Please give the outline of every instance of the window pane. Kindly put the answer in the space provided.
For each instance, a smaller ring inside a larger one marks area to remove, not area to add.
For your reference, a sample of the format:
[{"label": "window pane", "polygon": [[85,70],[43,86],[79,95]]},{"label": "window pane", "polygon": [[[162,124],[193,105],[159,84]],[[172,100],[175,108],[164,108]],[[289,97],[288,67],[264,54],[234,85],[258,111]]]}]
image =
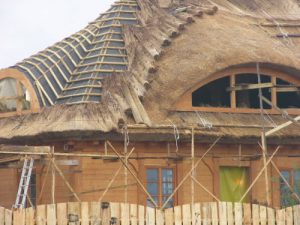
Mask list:
[{"label": "window pane", "polygon": [[163,195],[168,195],[172,194],[173,190],[173,183],[163,183],[163,190],[162,188],[163,192]]},{"label": "window pane", "polygon": [[228,77],[224,77],[211,82],[203,86],[197,90],[192,93],[192,106],[197,107],[230,107],[230,94],[231,93],[226,90],[230,85],[230,78]]},{"label": "window pane", "polygon": [[147,191],[152,195],[158,195],[158,184],[156,183],[147,183]]},{"label": "window pane", "polygon": [[147,182],[157,182],[158,180],[158,169],[147,169]]},{"label": "window pane", "polygon": [[173,182],[173,169],[162,169],[162,178],[163,180],[161,181],[166,182]]},{"label": "window pane", "polygon": [[[0,112],[9,112],[16,111],[17,109],[17,102],[19,102],[21,108],[24,110],[30,109],[30,98],[29,93],[24,86],[19,82],[12,78],[7,78],[0,80]],[[18,84],[20,84],[20,93],[18,93],[17,88]]]}]

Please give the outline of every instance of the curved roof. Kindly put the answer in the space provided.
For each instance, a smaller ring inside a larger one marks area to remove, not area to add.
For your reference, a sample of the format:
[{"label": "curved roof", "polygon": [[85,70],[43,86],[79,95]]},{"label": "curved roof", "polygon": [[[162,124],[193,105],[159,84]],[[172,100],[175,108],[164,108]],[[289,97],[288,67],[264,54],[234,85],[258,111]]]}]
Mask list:
[{"label": "curved roof", "polygon": [[[159,7],[156,0],[118,1],[111,9],[81,31],[15,66],[30,78],[39,96],[41,105],[56,105],[51,107],[44,107],[39,114],[28,115],[0,120],[1,129],[0,140],[13,140],[37,137],[50,137],[61,138],[65,137],[80,138],[93,134],[98,138],[106,138],[102,134],[119,130],[125,124],[134,126],[141,132],[149,133],[153,129],[162,129],[156,135],[168,133],[170,139],[174,137],[173,125],[184,128],[198,125],[198,135],[258,138],[260,134],[260,127],[264,122],[268,129],[271,125],[258,115],[248,115],[224,113],[203,113],[203,117],[212,123],[214,129],[206,130],[199,122],[198,115],[193,112],[176,112],[173,107],[174,103],[187,91],[196,84],[220,71],[241,65],[251,65],[256,62],[261,62],[262,67],[276,69],[300,79],[300,54],[300,8],[297,0],[276,0],[270,5],[269,0],[189,0],[175,1],[166,10]],[[290,137],[299,142],[299,130],[295,125],[291,128],[276,134],[278,141],[282,136]],[[279,124],[284,121],[281,116],[271,116],[273,121]],[[166,3],[170,0],[157,0]]]}]

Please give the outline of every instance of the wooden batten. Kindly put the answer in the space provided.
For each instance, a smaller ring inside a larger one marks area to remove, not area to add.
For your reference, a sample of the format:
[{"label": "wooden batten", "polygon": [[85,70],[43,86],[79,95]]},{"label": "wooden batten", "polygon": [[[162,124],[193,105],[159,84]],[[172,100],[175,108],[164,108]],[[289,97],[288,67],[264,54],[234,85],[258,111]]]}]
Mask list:
[{"label": "wooden batten", "polygon": [[140,114],[139,115],[139,111],[132,96],[131,95],[129,88],[125,85],[124,86],[123,91],[125,98],[130,106],[130,107],[132,111],[133,116],[137,124],[138,123],[143,123],[143,120]]}]

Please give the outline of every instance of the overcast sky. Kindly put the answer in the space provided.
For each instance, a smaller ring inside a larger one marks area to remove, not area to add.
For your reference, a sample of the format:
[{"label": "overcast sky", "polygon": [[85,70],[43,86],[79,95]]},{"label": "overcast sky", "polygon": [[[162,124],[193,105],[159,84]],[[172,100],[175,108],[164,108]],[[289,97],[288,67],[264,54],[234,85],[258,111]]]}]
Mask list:
[{"label": "overcast sky", "polygon": [[0,37],[0,69],[8,67],[35,53],[76,32],[83,28],[87,23],[93,21],[102,12],[106,11],[115,0],[0,0],[0,28],[1,32]]}]

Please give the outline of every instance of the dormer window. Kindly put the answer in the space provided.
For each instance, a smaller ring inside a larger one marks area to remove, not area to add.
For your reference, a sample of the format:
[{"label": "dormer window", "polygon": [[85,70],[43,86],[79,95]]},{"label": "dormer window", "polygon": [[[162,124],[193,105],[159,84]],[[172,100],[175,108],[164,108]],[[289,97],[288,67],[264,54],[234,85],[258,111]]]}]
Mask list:
[{"label": "dormer window", "polygon": [[4,78],[0,80],[0,113],[16,112],[20,112],[25,111],[30,109],[30,96],[24,85],[19,81],[13,78],[7,77],[9,78]]},{"label": "dormer window", "polygon": [[222,112],[252,113],[259,112],[260,105],[259,90],[261,88],[263,97],[269,101],[263,101],[263,108],[271,113],[276,113],[275,107],[286,109],[288,112],[298,114],[300,111],[300,81],[285,74],[270,70],[262,70],[261,75],[261,81],[259,84],[257,75],[255,69],[237,69],[217,74],[214,79],[210,78],[203,82],[197,87],[197,86],[182,96],[181,100],[177,102],[177,109],[181,111],[193,111],[197,110],[201,111]]}]

